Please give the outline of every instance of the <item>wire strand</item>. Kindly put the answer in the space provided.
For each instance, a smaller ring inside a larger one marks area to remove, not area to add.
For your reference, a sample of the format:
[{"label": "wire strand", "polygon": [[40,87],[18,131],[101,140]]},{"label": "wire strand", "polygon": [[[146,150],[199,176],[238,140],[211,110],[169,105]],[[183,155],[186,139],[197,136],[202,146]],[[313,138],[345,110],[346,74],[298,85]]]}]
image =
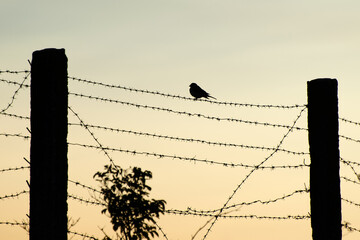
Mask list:
[{"label": "wire strand", "polygon": [[[152,133],[121,129],[96,125],[91,125],[89,124],[85,127],[91,128],[114,132],[120,133],[124,133],[141,136],[152,137],[163,139],[173,140],[187,142],[192,142],[210,145],[216,146],[233,147],[248,149],[272,151],[276,149],[272,147],[257,146],[251,145],[238,144],[219,142],[197,139],[177,137],[157,134]],[[297,155],[309,155],[309,153],[305,152],[300,152],[284,149],[278,149],[278,151],[279,151],[290,154]],[[82,126],[81,124],[73,123],[69,123],[69,126]]]},{"label": "wire strand", "polygon": [[194,98],[179,96],[181,95],[176,95],[154,91],[139,89],[117,85],[110,84],[82,79],[74,77],[68,77],[69,79],[83,83],[95,85],[103,87],[119,89],[132,92],[149,94],[162,96],[163,97],[174,98],[183,100],[194,101],[208,102],[209,103],[221,105],[225,105],[243,107],[269,108],[289,109],[298,108],[302,108],[306,106],[307,105],[300,105],[296,104],[292,105],[282,105],[260,104],[239,103],[233,102],[226,102],[216,101],[205,99],[199,99],[195,100]]},{"label": "wire strand", "polygon": [[[82,98],[87,98],[89,99],[102,101],[112,103],[120,104],[139,108],[155,110],[159,111],[163,111],[175,114],[188,116],[191,117],[196,117],[203,118],[211,120],[224,121],[235,122],[247,124],[260,125],[270,127],[274,127],[290,129],[292,127],[286,125],[270,123],[265,122],[261,122],[231,118],[227,118],[211,116],[206,115],[199,113],[193,113],[182,111],[173,110],[173,109],[164,108],[153,106],[138,104],[133,103],[129,102],[112,99],[87,95],[79,93],[75,93],[69,92],[69,95],[71,95]],[[303,130],[307,131],[307,129],[306,128],[294,127],[293,130]]]},{"label": "wire strand", "polygon": [[2,113],[7,111],[13,104],[15,100],[16,96],[21,88],[22,88],[24,83],[28,78],[30,74],[29,72],[24,78],[22,82],[19,86],[15,91],[11,98],[10,102],[5,108],[0,111]]},{"label": "wire strand", "polygon": [[[298,194],[309,193],[309,189],[303,189],[301,190],[296,190],[293,192],[285,195],[281,197],[279,197],[272,199],[264,201],[265,200],[260,200],[260,199],[249,202],[245,202],[234,204],[230,206],[227,206],[223,209],[226,210],[233,208],[236,208],[240,206],[247,206],[257,204],[261,204],[266,205],[271,203],[275,203],[281,200],[284,200]],[[186,211],[190,212],[201,213],[215,213],[220,211],[221,209],[222,208],[211,210],[197,210],[189,207]]]},{"label": "wire strand", "polygon": [[190,213],[186,211],[176,210],[166,210],[166,212],[170,214],[181,215],[187,215],[203,217],[211,217],[227,219],[249,219],[270,220],[307,220],[311,218],[309,214],[307,215],[297,215],[277,216],[267,216],[253,215],[255,214],[249,215],[222,215],[206,213]]},{"label": "wire strand", "polygon": [[86,148],[98,149],[108,151],[112,151],[130,154],[135,155],[139,155],[156,157],[160,159],[164,158],[176,160],[180,160],[187,161],[195,163],[203,163],[213,165],[217,165],[225,167],[232,167],[230,168],[239,167],[257,169],[268,169],[272,170],[277,169],[296,169],[304,167],[310,167],[306,164],[292,165],[268,166],[249,165],[240,163],[234,163],[222,162],[204,159],[200,159],[193,157],[188,157],[173,155],[162,154],[160,153],[142,152],[135,150],[130,150],[117,148],[113,148],[104,146],[98,146],[78,143],[74,143],[68,142],[68,144],[74,146],[78,146]]},{"label": "wire strand", "polygon": [[6,73],[13,74],[27,73],[31,73],[30,72],[29,70],[21,70],[17,71],[11,70],[0,70],[0,74]]}]

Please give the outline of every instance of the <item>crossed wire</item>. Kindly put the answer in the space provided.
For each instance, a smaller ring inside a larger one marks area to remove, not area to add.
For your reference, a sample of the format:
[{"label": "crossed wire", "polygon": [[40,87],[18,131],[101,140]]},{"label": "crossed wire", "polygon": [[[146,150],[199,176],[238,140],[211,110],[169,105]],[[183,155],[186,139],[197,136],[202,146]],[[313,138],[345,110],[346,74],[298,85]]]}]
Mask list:
[{"label": "crossed wire", "polygon": [[[258,168],[254,168],[245,177],[241,182],[241,183],[237,185],[233,192],[219,211],[214,217],[215,217],[210,226],[207,230],[202,240],[206,239],[212,228],[215,224],[217,222],[218,218],[227,206],[228,204],[235,195],[237,192],[246,181],[257,169]],[[292,126],[286,133],[282,138],[276,148],[280,148],[284,141],[290,133],[297,122],[300,118],[302,114],[307,108],[306,107],[301,110],[299,114],[293,123]],[[277,151],[278,150],[274,150],[273,152],[260,163],[256,166],[259,167],[269,160]]]}]

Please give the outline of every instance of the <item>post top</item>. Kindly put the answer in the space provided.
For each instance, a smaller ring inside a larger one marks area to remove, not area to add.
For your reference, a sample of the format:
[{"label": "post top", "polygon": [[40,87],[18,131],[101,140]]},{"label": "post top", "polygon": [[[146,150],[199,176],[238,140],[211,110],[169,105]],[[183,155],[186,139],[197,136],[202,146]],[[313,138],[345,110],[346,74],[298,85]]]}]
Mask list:
[{"label": "post top", "polygon": [[34,56],[43,55],[55,55],[53,54],[65,55],[65,49],[63,48],[58,49],[54,48],[45,48],[47,49],[37,50],[33,52],[33,58]]},{"label": "post top", "polygon": [[318,79],[314,79],[307,82],[310,83],[315,82],[319,83],[332,82],[337,82],[337,79],[333,78],[316,78]]},{"label": "post top", "polygon": [[39,50],[33,52],[32,57],[32,63],[34,63],[38,64],[39,62],[42,63],[48,64],[51,62],[56,63],[60,62],[59,61],[64,63],[67,64],[67,57],[65,53],[65,49],[63,48],[59,49],[53,48],[49,48],[45,49]]}]

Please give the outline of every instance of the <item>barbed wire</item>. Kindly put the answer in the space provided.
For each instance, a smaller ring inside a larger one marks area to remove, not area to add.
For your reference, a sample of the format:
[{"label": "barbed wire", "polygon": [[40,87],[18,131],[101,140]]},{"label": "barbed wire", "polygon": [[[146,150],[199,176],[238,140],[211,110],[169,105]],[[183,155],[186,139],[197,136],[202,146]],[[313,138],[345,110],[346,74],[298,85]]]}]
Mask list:
[{"label": "barbed wire", "polygon": [[[108,84],[74,77],[67,77],[69,79],[89,84],[97,85],[110,88],[116,88],[134,92],[146,93],[151,94],[158,95],[166,97],[177,98],[185,100],[196,101],[208,102],[223,105],[237,106],[246,107],[269,108],[280,108],[287,109],[307,107],[307,104],[282,105],[262,104],[239,103],[231,102],[225,102],[215,101],[207,99],[200,99],[194,100],[194,98],[179,96],[181,95],[175,95],[164,93],[157,91],[152,91],[139,89],[117,85]],[[0,82],[4,82],[10,84],[18,85],[29,89],[30,85],[28,84],[24,84],[24,80],[22,83],[5,79],[0,79]],[[30,74],[30,71],[26,70],[20,71],[12,71],[8,70],[2,71],[0,69],[0,73],[17,73],[15,74],[24,73]],[[339,120],[348,123],[360,126],[360,122],[353,121],[345,118],[339,117]]]},{"label": "barbed wire", "polygon": [[[131,103],[123,102],[116,100],[109,99],[105,100],[105,98],[92,97],[90,96],[79,94],[73,93],[73,95],[75,95],[92,98],[98,100],[102,100],[112,102],[117,102],[117,101],[124,104],[133,106],[138,107],[142,107],[149,108],[155,110],[161,110],[165,111],[169,110],[170,112],[177,113],[183,115],[193,116],[206,118],[206,119],[222,121],[223,120],[225,121],[242,122],[240,123],[259,125],[276,127],[283,128],[289,128],[290,126],[279,124],[268,123],[253,121],[229,118],[222,118],[204,115],[202,114],[184,112],[163,108],[155,109],[159,107],[155,107],[144,105],[135,104]],[[21,119],[30,120],[30,117],[26,116],[21,116],[21,115],[5,113],[6,112],[0,112],[0,114],[6,116]],[[339,135],[339,138],[358,143],[360,143],[360,139],[357,139],[343,135]],[[306,128],[298,127],[293,128],[296,130],[308,131],[308,129]],[[344,121],[347,121],[355,124],[356,122],[349,120],[338,118]],[[10,83],[15,83],[20,85],[20,83],[12,82]],[[29,87],[29,85],[25,85],[23,86]],[[292,154],[292,151],[288,152]],[[301,156],[304,153],[300,153]],[[296,154],[298,153],[293,152]]]},{"label": "barbed wire", "polygon": [[[81,203],[88,205],[100,206],[107,207],[107,205],[106,204],[99,201],[94,201],[90,200],[77,196],[69,194],[68,193],[68,197]],[[161,227],[156,223],[155,224],[163,235],[165,239],[168,239],[167,236]]]},{"label": "barbed wire", "polygon": [[[68,195],[68,197],[86,204],[98,205],[102,205],[103,204],[99,203],[81,198],[73,195]],[[80,236],[84,239],[92,239],[97,240],[98,238],[83,233],[79,233],[75,231],[68,230],[68,233],[75,235]],[[30,225],[27,223],[21,222],[14,222],[4,221],[0,221],[0,225],[4,225],[19,226],[25,226]],[[167,236],[166,235],[160,226],[156,224],[160,231],[164,236],[167,240]],[[28,190],[27,192],[29,192]]]},{"label": "barbed wire", "polygon": [[87,239],[98,240],[98,238],[88,235],[89,234],[79,233],[74,231],[68,230],[68,233],[78,236],[82,237],[83,239]]},{"label": "barbed wire", "polygon": [[107,151],[95,136],[93,132],[88,128],[84,122],[74,110],[69,106],[68,105],[69,110],[76,116],[82,125],[87,131],[95,141],[98,145],[101,150],[102,151],[103,151],[106,156],[115,168],[116,167],[117,167],[114,162],[112,158],[110,156]]},{"label": "barbed wire", "polygon": [[5,108],[0,111],[1,112],[5,112],[11,107],[15,100],[16,96],[17,95],[19,91],[22,87],[24,83],[28,78],[30,74],[29,72],[24,78],[23,80],[19,86],[15,91],[13,94],[9,103]]},{"label": "barbed wire", "polygon": [[30,70],[20,70],[16,71],[12,70],[0,70],[0,74],[6,73],[13,74],[28,73],[30,73]]},{"label": "barbed wire", "polygon": [[131,150],[116,148],[114,148],[103,146],[102,147],[93,145],[77,143],[74,143],[68,142],[68,144],[74,146],[78,146],[86,148],[98,149],[103,150],[101,149],[112,151],[125,153],[135,155],[140,155],[156,157],[162,159],[160,158],[174,159],[192,162],[197,163],[204,163],[212,165],[218,165],[226,167],[238,167],[258,169],[295,169],[304,167],[308,167],[311,165],[304,164],[292,165],[264,166],[250,165],[239,163],[232,163],[222,162],[204,159],[200,159],[193,157],[186,157],[174,155],[170,155],[157,153],[145,152],[140,152],[136,150]]},{"label": "barbed wire", "polygon": [[[68,178],[68,182],[72,183],[77,186],[79,186],[97,193],[101,193],[102,192],[94,188],[81,183],[80,182],[69,179]],[[26,169],[30,169],[30,166],[23,166],[19,167],[15,167],[3,169],[0,169],[0,173],[11,171],[16,171]],[[23,191],[19,193],[6,196],[7,197],[10,197],[15,196],[15,197],[24,193],[28,193],[25,191]],[[2,197],[0,197],[1,200],[2,198]]]},{"label": "barbed wire", "polygon": [[342,179],[343,179],[348,182],[352,182],[351,183],[360,185],[360,182],[356,181],[353,180],[343,176],[339,177]]},{"label": "barbed wire", "polygon": [[[204,236],[203,239],[204,240],[208,235],[215,223],[217,222],[218,218],[217,216],[220,216],[223,211],[227,206],[230,201],[235,195],[237,192],[250,176],[262,165],[274,156],[274,155],[277,151],[278,150],[274,150],[273,152],[260,163],[257,166],[257,168],[253,168],[245,177],[241,182],[241,183],[237,185],[233,192],[228,198],[223,206],[220,210],[218,214],[216,214],[214,219],[211,224]],[[278,144],[276,148],[276,149],[280,148],[284,141],[292,131],[295,126],[297,122],[300,118],[302,114],[307,108],[305,106],[300,112],[294,121],[291,127],[282,138]]]},{"label": "barbed wire", "polygon": [[352,142],[360,143],[360,140],[358,139],[357,139],[350,137],[342,135],[339,135],[339,137],[349,141],[354,141]]},{"label": "barbed wire", "polygon": [[[297,220],[310,218],[310,215],[291,215],[279,217],[277,216],[264,216],[252,215],[248,215],[232,216],[234,215],[227,216],[223,215],[219,215],[220,218],[234,218],[232,219],[241,218],[248,218],[265,219],[280,220],[293,219]],[[184,210],[173,209],[165,210],[165,212],[169,214],[182,215],[189,215],[205,217],[213,217],[217,216],[216,214],[212,214],[207,212],[194,211]],[[103,203],[96,201],[89,200],[84,198],[68,194],[68,197],[79,202],[87,205],[102,206],[106,207],[107,205]]]},{"label": "barbed wire", "polygon": [[3,116],[11,117],[15,118],[22,119],[30,120],[30,117],[26,116],[16,115],[18,114],[13,114],[2,112],[0,112],[0,115],[5,115]]},{"label": "barbed wire", "polygon": [[354,165],[360,166],[360,163],[350,161],[346,160],[341,157],[340,158],[340,162],[350,167],[356,177],[360,180],[360,173],[359,175],[353,166]]},{"label": "barbed wire", "polygon": [[[30,120],[30,117],[26,116],[19,115],[15,114],[6,113],[4,112],[0,112],[0,115],[3,115],[8,117],[17,118],[23,120]],[[297,155],[307,155],[310,153],[302,152],[297,152],[289,150],[284,149],[280,149],[279,151],[288,152],[286,153]],[[343,135],[339,135],[339,137],[349,141],[360,143],[360,140],[349,137]],[[293,129],[298,130],[303,130],[307,131],[307,129],[306,128],[302,128],[296,127]],[[284,125],[280,125],[277,127],[282,127],[286,128],[289,126]],[[74,123],[70,123],[69,125],[75,125]],[[112,128],[110,128],[106,130],[110,130]],[[263,150],[267,150],[265,147]],[[93,126],[91,125],[86,125],[89,126]],[[119,129],[119,131],[123,131],[121,130]],[[124,132],[127,130],[123,130]],[[143,135],[147,135],[146,133]],[[95,126],[92,127],[96,128]],[[256,124],[255,121],[254,124]],[[101,126],[98,127],[101,128]],[[113,130],[116,131],[116,129]],[[105,131],[105,126],[104,129]],[[156,137],[158,136],[153,136]],[[200,142],[202,141],[201,139]],[[273,149],[268,149],[271,150]],[[135,134],[134,132],[133,134]],[[20,135],[19,137],[21,137]],[[170,139],[169,137],[168,139]]]},{"label": "barbed wire", "polygon": [[357,207],[360,207],[360,204],[350,200],[346,199],[342,197],[341,196],[341,200],[348,203],[348,204],[353,205]]},{"label": "barbed wire", "polygon": [[[17,226],[24,227],[22,226],[27,226],[30,224],[23,222],[16,222],[4,221],[0,221],[0,225],[4,225]],[[68,230],[67,232],[71,234],[83,237],[83,239],[89,239],[98,240],[98,239],[92,236],[90,236],[86,234],[80,233],[73,231]]]},{"label": "barbed wire", "polygon": [[[82,184],[79,182],[68,179],[68,182],[75,184],[76,186],[80,186],[88,190],[90,190],[94,192],[102,194],[100,193],[102,192],[92,187]],[[29,193],[29,191],[25,190],[22,191],[14,194],[13,194],[2,196],[0,196],[0,200],[3,199],[10,198],[14,198],[19,196],[23,194]],[[12,168],[4,169],[0,169],[0,172],[9,171],[14,171],[22,169],[28,169],[31,167],[20,167],[16,168]],[[77,197],[72,195],[69,197],[75,198]]]},{"label": "barbed wire", "polygon": [[307,215],[297,215],[277,216],[269,216],[249,215],[223,215],[204,213],[198,213],[190,212],[179,210],[165,210],[165,212],[169,214],[180,215],[187,215],[203,217],[214,217],[228,219],[242,219],[240,218],[249,219],[256,219],[265,220],[263,219],[270,220],[300,220],[309,219],[311,218],[309,214]]},{"label": "barbed wire", "polygon": [[351,227],[349,222],[344,221],[343,225],[342,223],[342,227],[343,227],[349,231],[352,232],[352,231],[359,232],[360,232],[360,229],[353,227]]},{"label": "barbed wire", "polygon": [[30,169],[30,166],[23,166],[19,167],[15,167],[3,169],[0,169],[0,173],[11,171],[16,171],[26,169]]},{"label": "barbed wire", "polygon": [[291,109],[296,108],[301,108],[307,106],[305,105],[300,105],[296,104],[292,105],[282,105],[260,104],[239,103],[233,102],[225,102],[217,101],[206,99],[199,99],[195,100],[194,98],[179,96],[181,95],[176,95],[154,91],[139,89],[129,87],[125,87],[120,85],[115,85],[83,79],[72,77],[68,77],[68,79],[88,84],[96,85],[109,88],[114,88],[128,91],[132,92],[150,94],[154,95],[158,95],[164,97],[174,98],[183,100],[194,101],[199,101],[206,102],[214,104],[223,105],[235,106],[244,107],[269,108]]},{"label": "barbed wire", "polygon": [[[297,194],[309,193],[310,190],[308,189],[304,189],[300,190],[296,190],[293,192],[289,194],[284,195],[284,196],[264,201],[265,200],[256,200],[249,202],[244,202],[236,204],[234,204],[230,206],[227,206],[223,209],[225,210],[232,209],[230,208],[235,208],[241,206],[247,206],[255,204],[261,204],[266,205],[271,203],[275,203],[281,200],[284,200],[293,196]],[[222,208],[211,210],[197,210],[190,207],[188,207],[186,211],[190,212],[198,213],[202,214],[202,213],[206,214],[219,212],[221,209]]]},{"label": "barbed wire", "polygon": [[0,82],[4,82],[5,83],[14,85],[21,86],[25,88],[29,88],[31,86],[28,84],[22,83],[24,84],[14,81],[5,79],[1,79],[0,77]]},{"label": "barbed wire", "polygon": [[[215,142],[206,140],[187,138],[177,137],[157,134],[137,131],[130,130],[126,130],[117,128],[108,127],[96,125],[91,125],[89,124],[85,127],[92,128],[110,131],[112,132],[123,133],[131,134],[140,136],[153,137],[162,139],[175,140],[177,141],[192,142],[204,144],[217,146],[232,147],[237,147],[247,149],[265,150],[268,151],[275,150],[275,148],[271,147],[259,146],[239,144],[219,142]],[[284,149],[279,149],[278,151],[284,152],[289,154],[298,155],[309,155],[309,153],[305,152],[298,152],[290,150]],[[82,126],[81,124],[73,123],[69,123],[69,126]]]},{"label": "barbed wire", "polygon": [[360,163],[358,162],[351,161],[349,160],[345,160],[344,158],[340,157],[340,162],[343,162],[345,164],[350,164],[360,166]]},{"label": "barbed wire", "polygon": [[[218,216],[221,218],[228,219],[249,219],[270,220],[298,220],[309,219],[311,215],[297,215],[277,216],[270,216],[248,215],[243,215],[237,216],[231,215],[229,216],[223,215]],[[172,209],[164,211],[168,214],[183,215],[185,216],[188,215],[204,217],[215,217],[216,215],[208,213],[202,212],[194,212],[184,211],[175,209]],[[84,204],[87,204],[99,206],[105,206],[106,208],[106,204],[103,204],[99,202],[89,200],[79,197],[71,195],[69,195],[69,197]],[[160,226],[157,225],[159,229],[162,233],[165,238],[168,239],[166,235],[163,231]],[[297,192],[305,191],[309,191],[307,190],[300,190]]]},{"label": "barbed wire", "polygon": [[354,121],[339,117],[339,121],[340,120],[344,122],[356,125],[360,126],[360,122],[358,122]]},{"label": "barbed wire", "polygon": [[4,133],[0,133],[0,136],[11,137],[17,137],[22,138],[26,140],[30,139],[31,137],[31,136],[19,134]]},{"label": "barbed wire", "polygon": [[29,224],[25,223],[15,222],[4,221],[0,221],[0,225],[4,225],[19,226],[25,226]]},{"label": "barbed wire", "polygon": [[22,191],[17,193],[1,196],[0,195],[0,200],[2,200],[10,198],[14,198],[18,197],[23,194],[29,193],[29,192],[28,190],[24,190]]},{"label": "barbed wire", "polygon": [[[175,114],[188,116],[191,117],[196,117],[203,118],[211,120],[224,121],[243,123],[245,124],[260,125],[268,127],[272,127],[285,128],[289,129],[292,127],[286,125],[270,123],[266,122],[262,122],[246,120],[239,119],[233,118],[227,118],[211,116],[206,115],[199,113],[192,113],[183,111],[179,111],[171,109],[153,106],[139,104],[128,102],[112,99],[87,95],[79,93],[75,93],[69,92],[69,95],[72,95],[78,97],[85,98],[107,102],[112,103],[120,104],[134,107],[154,110],[161,111],[163,111]],[[297,130],[303,130],[307,131],[307,128],[295,127],[292,129]]]},{"label": "barbed wire", "polygon": [[[120,103],[133,106],[150,108],[154,110],[160,110],[161,108],[157,109],[155,107],[144,105],[135,104],[127,102],[118,101],[118,100],[104,98],[75,93],[68,93],[71,95],[99,100],[104,101],[116,103]],[[278,105],[265,105],[251,104],[233,103],[229,103],[223,102],[226,104],[236,104],[240,106],[250,107],[279,108],[287,108],[286,106]],[[290,126],[285,126],[280,124],[264,123],[254,121],[250,121],[238,119],[241,122],[251,124],[278,127],[288,128]],[[12,84],[28,88],[31,86],[26,84],[4,79],[0,79],[1,82],[5,82],[9,84]],[[221,119],[220,117],[205,116],[205,118],[222,121],[220,120],[235,121],[237,119],[227,118]],[[339,117],[339,120],[356,125],[360,125],[360,122],[358,122]],[[339,135],[340,138],[344,138],[346,140],[352,141],[360,143],[360,140],[343,135]],[[191,113],[176,111],[173,113],[182,113],[186,115],[199,116],[199,114],[195,113]],[[30,118],[13,114],[9,114],[8,116],[16,117],[24,119],[28,119]],[[205,99],[199,99],[196,101],[215,102],[217,101],[213,101]],[[290,105],[292,109],[292,107],[302,107],[308,105]],[[297,127],[293,129],[300,130],[307,130],[307,128],[299,128]],[[192,98],[190,98],[178,96],[178,97],[186,99],[191,100],[195,100]],[[27,73],[31,71],[19,71]],[[163,108],[162,110],[168,110],[172,110]],[[100,86],[103,83],[99,83]],[[168,93],[163,95],[169,95]],[[175,94],[174,97],[177,97]],[[7,71],[2,71],[5,72]],[[152,92],[154,91],[149,91]]]},{"label": "barbed wire", "polygon": [[77,181],[74,181],[69,179],[68,182],[75,184],[77,186],[79,186],[92,191],[97,193],[101,193],[102,192],[94,188],[83,184]]},{"label": "barbed wire", "polygon": [[68,198],[75,200],[81,203],[83,203],[88,205],[105,206],[105,207],[108,206],[104,203],[99,202],[101,201],[96,201],[83,198],[75,195],[69,194],[68,193]]},{"label": "barbed wire", "polygon": [[167,236],[161,227],[154,221],[154,223],[158,228],[159,230],[162,234],[165,239],[168,240]]}]

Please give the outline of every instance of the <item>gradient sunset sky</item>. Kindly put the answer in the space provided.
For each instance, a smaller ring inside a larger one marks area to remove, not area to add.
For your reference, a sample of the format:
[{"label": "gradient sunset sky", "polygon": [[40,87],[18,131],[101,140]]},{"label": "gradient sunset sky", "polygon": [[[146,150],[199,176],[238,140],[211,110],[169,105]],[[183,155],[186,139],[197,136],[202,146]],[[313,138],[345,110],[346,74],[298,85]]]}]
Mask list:
[{"label": "gradient sunset sky", "polygon": [[[359,123],[360,57],[360,2],[355,0],[253,1],[157,0],[119,1],[13,1],[5,0],[0,3],[0,70],[29,70],[33,51],[48,48],[64,48],[68,59],[68,76],[110,84],[189,97],[189,85],[194,81],[221,102],[284,105],[303,105],[307,103],[306,86],[308,80],[325,77],[339,79],[339,116]],[[86,123],[130,131],[224,143],[275,148],[287,132],[287,128],[269,127],[241,122],[219,121],[115,103],[109,103],[69,95],[69,104]],[[122,167],[137,166],[153,172],[151,197],[167,201],[167,209],[186,210],[190,208],[198,210],[220,209],[251,170],[239,167],[234,168],[202,163],[109,151],[113,160]],[[184,100],[91,85],[69,79],[69,91],[144,105],[212,116],[285,125],[292,125],[302,108],[282,109],[231,106]],[[229,163],[260,164],[272,151],[220,146],[123,133],[91,128],[102,144],[112,148],[177,156]],[[256,239],[296,240],[311,239],[310,220],[284,220],[234,219],[218,219],[206,239]],[[259,200],[265,201],[278,198],[309,187],[309,167],[296,169],[256,170],[230,201],[228,205]],[[69,179],[94,187],[100,187],[92,176],[110,162],[101,150],[69,145]],[[268,216],[308,215],[310,202],[308,193],[301,193],[272,204],[254,204],[237,208],[229,216],[243,216],[247,215]],[[68,199],[70,218],[79,220],[72,230],[101,238],[101,228],[112,235],[110,219],[100,213],[102,207],[84,204],[73,199]],[[210,217],[166,215],[158,221],[169,240],[186,239],[203,239],[209,224],[202,229]],[[5,137],[0,135],[0,169],[28,166],[23,157],[29,158],[30,141],[15,137]],[[0,200],[0,222],[20,222],[27,219],[29,194],[23,194],[16,198]],[[0,197],[28,189],[29,169],[0,172]],[[30,127],[29,121],[0,115],[0,133],[30,135],[25,127]],[[290,166],[310,163],[309,156],[278,152],[264,165],[269,166]],[[298,152],[308,152],[307,131],[293,130],[285,140],[282,148]],[[30,100],[29,87],[19,90],[13,105],[5,112],[30,117]],[[344,159],[359,163],[359,142],[340,139],[340,153]],[[85,128],[69,126],[68,142],[97,145]],[[360,212],[358,207],[343,201],[343,220],[360,230]],[[0,224],[0,239],[27,239],[27,233],[20,227]],[[342,198],[360,203],[359,185],[342,179]],[[6,107],[18,86],[0,82],[0,111]],[[340,121],[340,134],[355,139],[360,139],[360,126]],[[92,200],[96,197],[92,192],[69,182],[69,194]],[[341,176],[358,182],[352,169],[341,163]],[[24,79],[25,74],[4,74],[0,78],[20,82]],[[351,240],[360,239],[360,233],[343,230],[343,239]],[[303,111],[296,127],[307,128],[307,111]],[[78,119],[69,111],[69,123],[79,123]],[[74,240],[83,238],[70,235]]]}]

